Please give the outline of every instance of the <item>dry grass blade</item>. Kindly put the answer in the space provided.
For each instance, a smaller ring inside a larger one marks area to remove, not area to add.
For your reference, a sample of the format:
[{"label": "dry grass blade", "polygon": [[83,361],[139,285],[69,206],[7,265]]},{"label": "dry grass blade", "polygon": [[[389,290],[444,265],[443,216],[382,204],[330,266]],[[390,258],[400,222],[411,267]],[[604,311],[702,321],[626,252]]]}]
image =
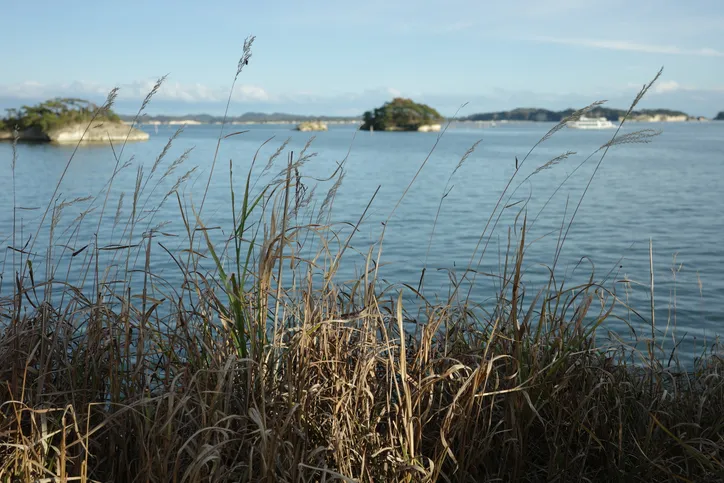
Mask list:
[{"label": "dry grass blade", "polygon": [[159,90],[167,78],[168,75],[164,75],[158,79],[152,88],[145,97],[139,110],[139,114],[145,111],[146,108],[152,99],[156,94]]},{"label": "dry grass blade", "polygon": [[116,100],[118,95],[119,90],[118,86],[110,90],[107,96],[105,101],[98,110],[98,114],[101,115],[110,111]]},{"label": "dry grass blade", "polygon": [[270,170],[274,162],[279,156],[286,148],[291,140],[291,138],[287,138],[279,147],[270,157],[266,165],[263,170],[263,174],[264,173]]},{"label": "dry grass blade", "polygon": [[602,145],[600,149],[604,149],[609,147],[627,144],[646,144],[652,142],[655,137],[659,136],[662,132],[661,130],[647,129],[642,129],[636,131],[612,138],[612,139],[603,145]]},{"label": "dry grass blade", "polygon": [[255,36],[251,36],[246,38],[243,44],[242,51],[242,55],[238,63],[237,67],[236,78],[240,75],[243,69],[249,62],[252,56],[251,48],[255,39]]},{"label": "dry grass blade", "polygon": [[580,118],[595,108],[602,105],[607,101],[603,100],[599,100],[591,104],[572,113],[571,115],[564,118],[546,133],[541,139],[538,144],[539,144],[547,140],[564,127],[570,123],[576,121],[580,120]]},{"label": "dry grass blade", "polygon": [[576,154],[576,153],[572,151],[568,151],[560,155],[553,158],[544,164],[538,167],[532,174],[536,174],[544,170],[549,169],[553,166],[558,164],[569,157]]},{"label": "dry grass blade", "polygon": [[159,155],[157,157],[151,169],[150,174],[153,174],[167,154],[171,147],[173,143],[184,130],[184,126],[182,126],[176,130],[172,136],[171,136]]},{"label": "dry grass blade", "polygon": [[116,212],[114,219],[114,227],[117,226],[122,212],[124,199],[125,197],[125,192],[121,192],[118,202]]},{"label": "dry grass blade", "polygon": [[338,176],[334,183],[330,188],[327,193],[320,207],[317,218],[318,223],[321,223],[322,219],[324,218],[325,214],[329,215],[331,211],[331,207],[338,190],[341,185],[344,178],[345,172],[343,169],[340,169]]},{"label": "dry grass blade", "polygon": [[164,179],[170,175],[181,165],[188,159],[194,148],[193,147],[187,149],[177,158],[172,162],[164,173],[161,179]]}]

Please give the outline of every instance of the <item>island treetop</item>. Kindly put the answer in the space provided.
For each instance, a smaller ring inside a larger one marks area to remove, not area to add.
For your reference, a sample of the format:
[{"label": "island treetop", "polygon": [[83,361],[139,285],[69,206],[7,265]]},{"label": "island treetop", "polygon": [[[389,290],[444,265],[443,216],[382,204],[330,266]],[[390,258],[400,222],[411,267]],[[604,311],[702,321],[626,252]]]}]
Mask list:
[{"label": "island treetop", "polygon": [[438,125],[443,121],[443,117],[439,112],[427,105],[416,103],[409,99],[401,98],[396,98],[391,101],[378,108],[364,113],[361,130],[394,131],[417,131],[427,126],[434,126]]}]

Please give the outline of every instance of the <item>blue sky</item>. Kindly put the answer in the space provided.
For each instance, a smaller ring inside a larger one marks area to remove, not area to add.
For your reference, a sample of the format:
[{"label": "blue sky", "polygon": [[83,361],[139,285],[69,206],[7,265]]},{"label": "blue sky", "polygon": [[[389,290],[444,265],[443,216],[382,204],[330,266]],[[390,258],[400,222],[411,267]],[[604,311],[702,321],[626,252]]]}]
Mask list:
[{"label": "blue sky", "polygon": [[610,107],[623,107],[662,65],[665,69],[662,79],[641,106],[681,109],[695,115],[712,116],[724,108],[724,0],[546,0],[464,1],[456,0],[274,1],[210,0],[204,1],[127,0],[112,4],[96,0],[5,2],[0,9],[0,30],[6,39],[0,73],[0,107],[10,107],[51,97],[71,95],[101,101],[113,86],[121,87],[117,111],[133,113],[158,76],[169,74],[168,80],[150,107],[149,113],[222,113],[245,36],[256,35],[252,59],[237,83],[231,110],[234,115],[251,111],[354,115],[401,94],[430,104],[450,116],[466,101],[465,114],[526,106],[553,108],[578,107],[600,99],[608,99]]}]

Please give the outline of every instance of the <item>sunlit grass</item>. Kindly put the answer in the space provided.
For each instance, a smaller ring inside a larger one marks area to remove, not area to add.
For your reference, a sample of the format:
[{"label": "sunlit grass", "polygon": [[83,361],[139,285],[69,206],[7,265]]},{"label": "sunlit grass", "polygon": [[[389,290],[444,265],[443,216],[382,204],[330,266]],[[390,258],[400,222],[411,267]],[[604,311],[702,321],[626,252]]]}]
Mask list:
[{"label": "sunlit grass", "polygon": [[[173,252],[160,241],[158,224],[146,210],[174,136],[147,173],[139,166],[128,221],[122,218],[123,197],[112,208],[108,197],[117,172],[128,166],[117,146],[117,163],[106,187],[94,198],[119,239],[112,246],[78,245],[73,253],[82,261],[83,287],[69,276],[39,281],[33,271],[32,248],[13,245],[12,292],[0,300],[0,481],[720,481],[724,472],[724,363],[712,352],[685,369],[661,359],[662,348],[653,331],[645,354],[619,342],[600,346],[598,334],[622,299],[597,280],[571,287],[556,279],[553,265],[548,285],[531,295],[522,281],[530,220],[524,205],[510,204],[518,169],[504,188],[464,272],[435,303],[424,296],[424,266],[419,287],[383,284],[379,241],[363,259],[366,268],[358,280],[339,282],[339,268],[361,257],[349,249],[370,205],[362,203],[354,231],[334,225],[332,205],[345,173],[344,161],[333,174],[320,205],[302,173],[309,146],[284,162],[285,143],[266,162],[262,172],[279,174],[261,188],[252,176],[257,157],[240,183],[230,162],[229,238],[219,242],[204,225],[203,199],[197,207],[179,194],[188,172],[161,199],[177,205],[188,247]],[[481,312],[472,296],[476,261],[482,258],[505,210],[519,210],[502,267],[493,308]],[[150,271],[152,257],[171,257],[183,284],[163,291],[161,275]],[[648,142],[649,133],[616,137],[594,152],[599,167],[615,142]],[[553,259],[556,264],[583,197],[566,224],[562,225]],[[60,208],[52,199],[45,213],[56,226]],[[188,152],[167,166],[164,179],[188,158]],[[236,76],[251,57],[248,41]],[[108,267],[100,265],[102,251],[114,253]],[[535,170],[552,169],[564,158],[557,157]],[[570,120],[564,120],[541,139],[544,143]],[[418,295],[416,307],[406,306],[404,295]],[[412,179],[411,186],[425,167],[426,158]],[[219,145],[231,134],[220,131]],[[409,312],[418,313],[414,330]]]}]

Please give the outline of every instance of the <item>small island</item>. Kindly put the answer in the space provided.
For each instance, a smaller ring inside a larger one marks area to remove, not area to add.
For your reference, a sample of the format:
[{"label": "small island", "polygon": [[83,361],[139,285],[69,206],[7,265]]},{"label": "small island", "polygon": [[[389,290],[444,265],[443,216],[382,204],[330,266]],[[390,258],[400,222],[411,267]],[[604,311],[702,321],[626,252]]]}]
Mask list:
[{"label": "small island", "polygon": [[380,131],[418,131],[423,132],[440,131],[443,118],[436,110],[424,104],[418,104],[409,99],[396,98],[376,109],[363,113],[363,123],[360,128],[361,130]]},{"label": "small island", "polygon": [[108,142],[141,141],[150,139],[148,133],[124,124],[120,117],[110,109],[96,114],[99,108],[95,104],[81,99],[57,98],[32,106],[24,106],[19,109],[7,109],[7,116],[0,120],[0,140],[12,141],[17,130],[18,141],[64,143],[93,142]]},{"label": "small island", "polygon": [[317,131],[327,131],[328,127],[326,123],[319,121],[306,121],[301,123],[297,125],[296,130],[304,132]]},{"label": "small island", "polygon": [[715,120],[720,121],[724,121],[724,111],[720,111],[714,119]]}]

